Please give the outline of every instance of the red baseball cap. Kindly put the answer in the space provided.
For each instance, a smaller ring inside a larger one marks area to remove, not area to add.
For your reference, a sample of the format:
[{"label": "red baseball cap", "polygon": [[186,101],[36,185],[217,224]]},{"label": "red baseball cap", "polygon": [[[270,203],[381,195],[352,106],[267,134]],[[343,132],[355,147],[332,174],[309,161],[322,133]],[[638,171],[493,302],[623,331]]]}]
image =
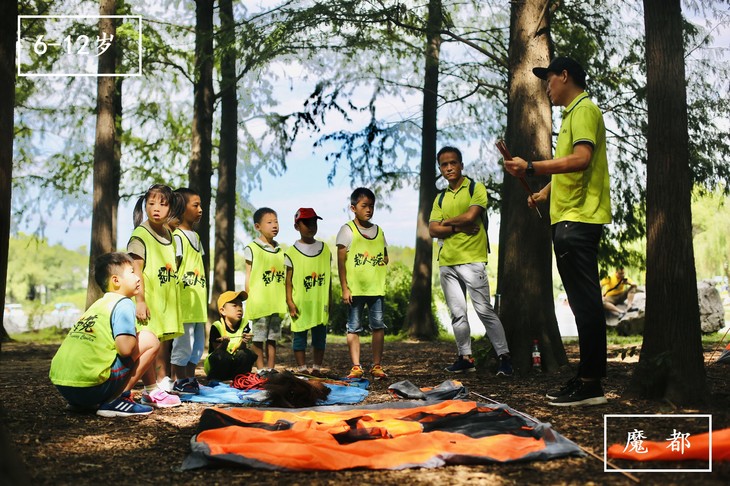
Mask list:
[{"label": "red baseball cap", "polygon": [[300,220],[307,219],[316,218],[321,220],[322,218],[318,216],[313,208],[299,208],[295,214],[295,224]]}]

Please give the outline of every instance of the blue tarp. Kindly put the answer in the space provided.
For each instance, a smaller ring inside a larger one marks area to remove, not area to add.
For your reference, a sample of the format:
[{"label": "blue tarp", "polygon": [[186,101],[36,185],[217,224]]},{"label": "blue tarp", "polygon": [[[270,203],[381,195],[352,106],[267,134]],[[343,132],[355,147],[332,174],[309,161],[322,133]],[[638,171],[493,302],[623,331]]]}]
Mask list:
[{"label": "blue tarp", "polygon": [[[265,390],[240,390],[223,383],[218,383],[213,386],[200,385],[200,393],[196,395],[180,395],[181,401],[186,402],[216,404],[261,405],[265,404],[267,397]],[[325,384],[331,390],[327,400],[318,402],[318,405],[330,405],[353,404],[361,402],[368,396],[367,385],[367,380],[362,380],[366,383],[357,383],[357,385],[364,385],[364,387],[356,386],[348,386]]]}]

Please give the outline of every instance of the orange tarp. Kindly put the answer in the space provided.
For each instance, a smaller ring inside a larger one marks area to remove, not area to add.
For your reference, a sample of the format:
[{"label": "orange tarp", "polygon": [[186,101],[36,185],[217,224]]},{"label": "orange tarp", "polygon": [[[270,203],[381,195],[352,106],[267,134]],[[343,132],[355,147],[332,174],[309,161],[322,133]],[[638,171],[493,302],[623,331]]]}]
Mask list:
[{"label": "orange tarp", "polygon": [[455,400],[420,406],[380,407],[339,407],[333,411],[324,409],[278,410],[253,408],[209,409],[204,411],[201,425],[204,429],[192,441],[194,452],[217,463],[221,460],[262,468],[300,470],[340,470],[356,468],[383,469],[397,469],[411,467],[433,467],[448,463],[484,463],[547,458],[581,453],[577,446],[550,429],[548,425],[526,419],[505,406],[489,406],[472,402]]},{"label": "orange tarp", "polygon": [[[684,451],[671,449],[668,442],[642,441],[642,447],[648,451],[643,454],[631,449],[624,451],[625,445],[617,444],[611,445],[608,449],[607,454],[609,458],[642,461],[668,461],[695,460],[708,461],[710,446],[710,433],[694,435],[690,437],[690,447],[684,447]],[[712,432],[712,461],[730,461],[730,428]]]}]

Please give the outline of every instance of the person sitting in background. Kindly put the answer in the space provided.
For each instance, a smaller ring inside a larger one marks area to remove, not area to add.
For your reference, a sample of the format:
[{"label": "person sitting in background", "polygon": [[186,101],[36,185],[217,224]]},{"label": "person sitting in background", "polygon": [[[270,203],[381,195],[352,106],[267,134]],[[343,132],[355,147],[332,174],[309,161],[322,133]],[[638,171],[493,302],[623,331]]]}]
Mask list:
[{"label": "person sitting in background", "polygon": [[[633,306],[633,302],[637,287],[635,283],[625,276],[625,272],[623,267],[618,267],[613,275],[610,275],[602,279],[600,283],[602,291],[603,307],[614,314],[620,319],[624,317],[626,313],[637,309]],[[626,302],[627,311],[623,312],[616,306],[623,303]]]}]

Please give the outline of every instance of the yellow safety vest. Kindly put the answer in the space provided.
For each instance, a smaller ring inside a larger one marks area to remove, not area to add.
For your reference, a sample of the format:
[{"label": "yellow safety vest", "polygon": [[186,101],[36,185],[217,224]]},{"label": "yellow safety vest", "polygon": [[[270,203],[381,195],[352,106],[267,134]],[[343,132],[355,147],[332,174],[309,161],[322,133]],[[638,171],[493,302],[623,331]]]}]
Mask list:
[{"label": "yellow safety vest", "polygon": [[111,367],[117,356],[117,350],[112,329],[111,316],[116,305],[126,297],[120,294],[109,292],[91,305],[71,329],[62,343],[52,361],[49,374],[50,380],[56,385],[79,387],[90,387],[99,385],[109,380]]},{"label": "yellow safety vest", "polygon": [[159,339],[165,341],[183,334],[183,326],[179,316],[176,257],[171,235],[169,244],[162,244],[145,226],[137,226],[130,237],[138,239],[145,245],[145,263],[143,272],[144,290],[145,301],[150,313],[150,317],[145,323],[137,321],[137,330],[146,329],[156,334]]},{"label": "yellow safety vest", "polygon": [[292,298],[299,312],[298,318],[292,319],[291,330],[295,332],[305,331],[315,326],[328,323],[329,319],[329,299],[331,280],[331,253],[327,245],[323,243],[321,252],[315,256],[304,255],[295,245],[287,249],[286,254],[292,262]]},{"label": "yellow safety vest", "polygon": [[208,296],[207,281],[203,263],[202,252],[193,246],[184,231],[176,229],[172,236],[178,235],[182,243],[182,259],[178,273],[178,283],[180,314],[182,323],[190,323],[207,322],[207,308]]},{"label": "yellow safety vest", "polygon": [[279,246],[275,252],[266,251],[256,241],[248,245],[252,252],[251,272],[249,278],[249,296],[246,304],[244,320],[248,321],[276,314],[284,315],[287,311],[286,299],[284,253]]},{"label": "yellow safety vest", "polygon": [[348,286],[353,296],[383,296],[385,292],[386,273],[387,273],[385,258],[385,241],[381,227],[377,226],[377,235],[371,239],[364,236],[353,221],[348,221],[348,226],[352,229],[353,235],[351,244],[347,251],[346,263],[347,281]]}]

